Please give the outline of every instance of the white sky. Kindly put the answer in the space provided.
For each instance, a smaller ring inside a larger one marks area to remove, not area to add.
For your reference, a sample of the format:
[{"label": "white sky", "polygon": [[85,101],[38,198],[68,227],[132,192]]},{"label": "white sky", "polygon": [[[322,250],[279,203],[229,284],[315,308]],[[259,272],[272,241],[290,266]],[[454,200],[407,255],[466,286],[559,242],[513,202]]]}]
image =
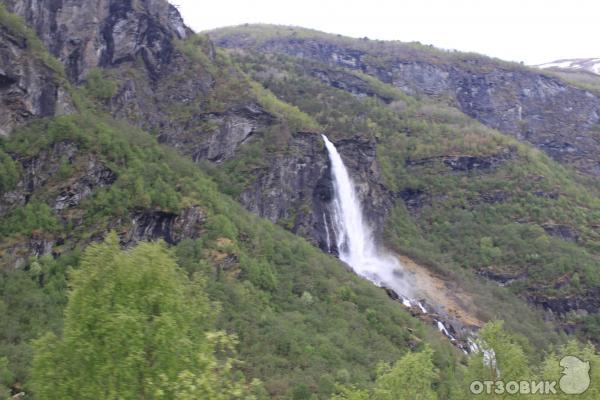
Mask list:
[{"label": "white sky", "polygon": [[600,57],[600,0],[594,0],[349,0],[169,0],[179,8],[187,24],[196,31],[246,23],[269,23],[300,26],[355,37],[367,37],[374,39],[417,41],[443,48],[477,52],[512,61],[523,61],[527,64],[538,64],[564,58]]}]

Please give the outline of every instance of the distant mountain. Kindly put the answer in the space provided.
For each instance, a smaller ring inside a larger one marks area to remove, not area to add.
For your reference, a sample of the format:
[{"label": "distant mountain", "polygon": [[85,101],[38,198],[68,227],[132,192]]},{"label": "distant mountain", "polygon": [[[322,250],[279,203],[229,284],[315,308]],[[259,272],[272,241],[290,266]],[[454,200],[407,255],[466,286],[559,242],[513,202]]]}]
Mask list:
[{"label": "distant mountain", "polygon": [[[559,162],[567,164],[589,175],[600,176],[600,148],[595,138],[600,114],[600,78],[592,73],[557,70],[540,73],[540,70],[474,54],[448,52],[412,43],[373,41],[365,39],[357,40],[300,28],[263,25],[248,25],[218,29],[209,33],[217,46],[264,53],[275,53],[313,61],[366,74],[411,96],[425,96],[432,99],[445,101],[467,115],[492,128],[534,145]],[[336,77],[333,81],[340,87],[348,84]]]},{"label": "distant mountain", "polygon": [[558,60],[548,63],[537,65],[536,67],[544,69],[555,69],[577,71],[586,71],[600,76],[600,58],[579,58],[577,59],[564,59]]}]

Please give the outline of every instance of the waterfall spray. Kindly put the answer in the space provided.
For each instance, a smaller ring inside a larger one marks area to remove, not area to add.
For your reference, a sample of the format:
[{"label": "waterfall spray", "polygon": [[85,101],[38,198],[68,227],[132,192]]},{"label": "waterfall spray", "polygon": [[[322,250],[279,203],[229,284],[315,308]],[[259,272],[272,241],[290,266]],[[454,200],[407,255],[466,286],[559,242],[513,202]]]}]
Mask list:
[{"label": "waterfall spray", "polygon": [[377,285],[386,287],[393,290],[399,295],[406,296],[411,295],[409,286],[402,278],[404,274],[402,266],[397,259],[376,246],[373,236],[373,231],[364,220],[363,212],[357,192],[346,167],[339,153],[334,145],[326,136],[322,135],[330,160],[334,191],[334,199],[332,205],[332,223],[340,259],[346,263],[359,275],[368,279]]},{"label": "waterfall spray", "polygon": [[[354,184],[344,163],[336,147],[326,136],[322,135],[330,159],[334,193],[331,212],[333,231],[340,259],[350,266],[356,273],[377,285],[392,290],[404,306],[414,309],[418,308],[422,314],[430,313],[421,301],[415,299],[415,290],[413,282],[408,282],[409,274],[405,273],[404,268],[395,256],[390,254],[376,245],[371,227],[365,222],[360,200]],[[439,331],[456,344],[457,340],[450,331],[451,326],[439,319],[435,318],[433,320]],[[469,336],[467,343],[459,346],[465,353],[479,351],[478,345]],[[328,251],[331,251],[331,244],[330,233],[325,215],[324,217]]]}]

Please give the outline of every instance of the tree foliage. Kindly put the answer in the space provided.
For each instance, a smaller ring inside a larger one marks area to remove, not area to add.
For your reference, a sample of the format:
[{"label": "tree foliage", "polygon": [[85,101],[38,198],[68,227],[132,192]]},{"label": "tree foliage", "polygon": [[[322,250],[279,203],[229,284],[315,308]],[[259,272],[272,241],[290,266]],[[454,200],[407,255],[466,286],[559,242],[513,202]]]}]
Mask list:
[{"label": "tree foliage", "polygon": [[61,337],[49,333],[36,341],[32,376],[32,386],[37,399],[138,399],[189,398],[193,394],[201,394],[200,398],[216,400],[243,397],[245,387],[228,382],[233,361],[216,359],[215,352],[218,346],[229,346],[233,343],[227,335],[208,332],[213,323],[215,310],[204,294],[200,280],[189,280],[162,243],[146,243],[127,251],[120,250],[116,235],[111,233],[105,243],[90,246],[83,255],[80,269],[73,273],[72,282],[73,289],[65,313],[64,331]]},{"label": "tree foliage", "polygon": [[381,364],[378,369],[378,375],[374,387],[369,391],[352,387],[341,387],[339,393],[333,396],[331,400],[361,400],[365,399],[384,400],[434,400],[438,398],[434,385],[438,378],[438,372],[433,363],[433,350],[427,345],[422,351],[407,353],[392,366],[385,364]]}]

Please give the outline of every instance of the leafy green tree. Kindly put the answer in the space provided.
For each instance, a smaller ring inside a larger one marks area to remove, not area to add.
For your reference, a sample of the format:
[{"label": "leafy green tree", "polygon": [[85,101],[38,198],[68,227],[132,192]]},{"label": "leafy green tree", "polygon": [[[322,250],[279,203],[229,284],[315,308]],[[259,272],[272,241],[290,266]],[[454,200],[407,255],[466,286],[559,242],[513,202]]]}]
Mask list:
[{"label": "leafy green tree", "polygon": [[477,360],[477,362],[482,361],[481,365],[489,371],[491,375],[484,378],[501,378],[504,380],[518,380],[530,378],[531,374],[527,358],[520,343],[518,343],[515,337],[505,330],[503,320],[486,324],[478,334],[482,340],[482,347],[491,353],[493,350],[493,355],[482,353],[477,358],[483,358],[488,357],[488,360]]},{"label": "leafy green tree", "polygon": [[350,388],[340,388],[340,392],[332,397],[331,400],[368,400],[370,399],[368,391],[355,388],[354,386]]},{"label": "leafy green tree", "polygon": [[[180,400],[195,400],[199,399],[216,400],[240,399],[251,400],[266,399],[267,395],[260,381],[254,379],[248,386],[243,380],[223,379],[224,376],[230,376],[234,367],[235,360],[225,357],[221,361],[212,354],[198,353],[196,360],[201,368],[195,371],[187,370],[183,371],[172,381],[164,374],[160,376],[159,382],[150,384],[153,390],[152,394],[155,399],[169,400],[174,398]],[[233,352],[237,343],[233,337],[222,332],[207,333],[207,340],[218,352],[227,353]]]},{"label": "leafy green tree", "polygon": [[9,398],[10,390],[9,392],[8,386],[12,382],[13,378],[12,374],[9,369],[8,364],[8,360],[5,356],[0,359],[0,399]]},{"label": "leafy green tree", "polygon": [[72,288],[65,314],[64,332],[61,338],[49,333],[36,342],[32,376],[32,386],[36,399],[146,399],[199,398],[217,400],[242,397],[245,392],[243,383],[233,384],[228,377],[234,362],[226,357],[216,359],[215,350],[220,346],[232,346],[231,339],[223,334],[206,334],[213,323],[214,309],[203,293],[201,281],[189,280],[183,270],[177,266],[170,252],[160,243],[142,244],[131,250],[120,250],[116,235],[111,233],[104,244],[92,245],[83,254],[80,269],[72,275]]},{"label": "leafy green tree", "polygon": [[432,361],[433,351],[428,345],[420,352],[411,352],[404,355],[390,370],[381,369],[382,374],[377,379],[374,398],[378,400],[436,400],[437,396],[432,386],[438,375]]},{"label": "leafy green tree", "polygon": [[392,366],[381,364],[378,369],[378,376],[375,385],[371,392],[353,387],[339,387],[339,393],[333,396],[331,400],[365,400],[369,399],[382,400],[437,400],[437,395],[433,387],[434,383],[438,377],[438,373],[433,363],[433,350],[427,345],[421,352],[410,352],[405,355]]},{"label": "leafy green tree", "polygon": [[58,221],[51,208],[45,203],[37,201],[32,201],[25,206],[16,209],[7,215],[4,219],[0,221],[0,234],[8,236],[15,233],[28,234],[35,230],[39,229],[49,231],[54,231],[58,229],[59,225]]},{"label": "leafy green tree", "polygon": [[6,192],[12,189],[16,185],[19,175],[19,173],[16,164],[9,155],[0,149],[0,193]]},{"label": "leafy green tree", "polygon": [[[468,368],[466,375],[467,379],[462,388],[467,393],[470,383],[474,381],[497,381],[501,380],[505,383],[511,381],[526,381],[535,378],[531,370],[522,346],[515,337],[505,330],[503,321],[497,321],[486,324],[478,333],[479,339],[479,347],[482,350],[470,358]],[[486,396],[490,398],[512,398],[517,399],[522,397],[518,395],[504,393],[497,394],[493,393]]]}]

